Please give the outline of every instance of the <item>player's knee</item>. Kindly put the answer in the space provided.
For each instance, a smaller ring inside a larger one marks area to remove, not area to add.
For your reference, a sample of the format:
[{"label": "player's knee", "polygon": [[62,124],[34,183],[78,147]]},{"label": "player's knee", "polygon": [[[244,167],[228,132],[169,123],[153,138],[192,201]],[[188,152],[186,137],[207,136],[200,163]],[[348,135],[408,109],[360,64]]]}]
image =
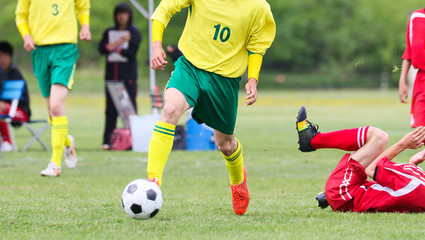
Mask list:
[{"label": "player's knee", "polygon": [[379,147],[385,149],[388,143],[388,138],[389,140],[388,134],[384,131],[378,128],[372,127],[370,127],[368,131],[368,135],[371,134],[371,140],[375,142]]},{"label": "player's knee", "polygon": [[232,145],[232,140],[227,140],[223,141],[219,141],[221,142],[216,141],[216,145],[218,150],[224,154],[224,155],[229,156],[236,150]]},{"label": "player's knee", "polygon": [[180,109],[176,106],[172,104],[166,104],[162,110],[162,118],[165,120],[177,121],[180,117],[182,113]]},{"label": "player's knee", "polygon": [[50,106],[50,114],[53,116],[63,116],[64,114],[64,107],[57,103],[51,103]]}]

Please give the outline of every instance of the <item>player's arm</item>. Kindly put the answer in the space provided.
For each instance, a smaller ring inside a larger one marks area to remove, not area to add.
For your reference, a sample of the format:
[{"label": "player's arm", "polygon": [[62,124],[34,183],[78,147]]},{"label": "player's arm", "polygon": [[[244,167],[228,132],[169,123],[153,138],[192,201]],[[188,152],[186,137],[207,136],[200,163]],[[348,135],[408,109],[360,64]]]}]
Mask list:
[{"label": "player's arm", "polygon": [[163,49],[162,45],[162,41],[163,33],[171,18],[176,12],[180,12],[182,8],[188,7],[192,4],[192,0],[183,0],[179,1],[169,0],[163,0],[155,10],[151,18],[152,22],[152,47],[151,68],[155,70],[163,70],[167,63],[166,59],[166,55]]},{"label": "player's arm", "polygon": [[255,14],[255,23],[250,33],[250,37],[247,44],[246,48],[249,53],[248,60],[248,81],[245,87],[247,92],[246,103],[248,106],[254,104],[257,98],[257,87],[260,69],[262,64],[263,56],[271,45],[275,37],[276,31],[276,26],[269,6],[266,2],[262,9],[258,10],[258,14]]},{"label": "player's arm", "polygon": [[403,61],[402,60],[402,65],[399,82],[399,98],[402,103],[407,103],[408,94],[407,77],[411,64],[411,51],[410,30],[410,24],[411,22],[409,18],[409,21],[407,25],[406,34],[406,47],[404,53],[402,57]]},{"label": "player's arm", "polygon": [[18,0],[17,8],[16,9],[15,13],[16,17],[15,19],[17,27],[24,41],[24,49],[30,52],[30,51],[35,50],[35,44],[30,34],[28,23],[29,8],[30,0]]},{"label": "player's arm", "polygon": [[262,63],[263,55],[254,53],[249,53],[248,60],[248,81],[246,85],[245,86],[246,92],[248,96],[246,98],[246,103],[248,106],[254,104],[257,98],[257,89],[259,74],[261,67]]},{"label": "player's arm", "polygon": [[90,1],[88,0],[76,0],[75,5],[75,10],[76,14],[81,26],[80,34],[79,35],[80,39],[84,41],[90,41],[91,39],[91,34],[89,26],[90,26]]},{"label": "player's arm", "polygon": [[389,160],[395,159],[394,158],[406,149],[416,149],[424,145],[425,137],[425,127],[422,126],[417,128],[413,131],[406,134],[403,138],[393,145],[380,154],[371,164],[367,167],[366,172],[369,176],[373,176],[375,170],[377,162],[386,156]]},{"label": "player's arm", "polygon": [[400,77],[399,82],[399,98],[402,103],[408,103],[407,98],[408,100],[408,93],[407,78],[408,74],[411,64],[411,60],[409,59],[403,59],[402,64]]},{"label": "player's arm", "polygon": [[163,49],[162,44],[162,39],[165,28],[164,24],[159,21],[155,20],[153,20],[152,25],[152,55],[150,65],[151,63],[151,68],[155,70],[163,70],[167,64],[168,62],[164,59],[166,59],[166,55]]}]

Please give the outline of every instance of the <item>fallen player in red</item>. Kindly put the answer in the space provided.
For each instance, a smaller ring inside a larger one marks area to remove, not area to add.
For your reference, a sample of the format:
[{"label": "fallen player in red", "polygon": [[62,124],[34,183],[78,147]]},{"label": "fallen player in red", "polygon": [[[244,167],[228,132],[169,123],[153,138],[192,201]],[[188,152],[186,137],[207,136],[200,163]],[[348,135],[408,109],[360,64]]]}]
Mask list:
[{"label": "fallen player in red", "polygon": [[[424,146],[425,134],[425,127],[419,127],[407,134],[399,141],[387,149],[388,137],[387,133],[375,127],[365,127],[341,130],[327,133],[321,133],[317,131],[317,126],[308,121],[305,109],[303,105],[299,110],[296,124],[299,138],[299,150],[306,152],[314,151],[321,148],[332,148],[355,152],[345,154],[331,174],[326,183],[325,192],[316,195],[320,207],[325,208],[329,205],[335,211],[374,212],[425,212],[425,172],[417,165],[425,161],[425,150],[420,151],[411,158],[408,164],[400,164],[390,161],[406,149],[416,149]],[[367,180],[368,176],[374,180]]]}]

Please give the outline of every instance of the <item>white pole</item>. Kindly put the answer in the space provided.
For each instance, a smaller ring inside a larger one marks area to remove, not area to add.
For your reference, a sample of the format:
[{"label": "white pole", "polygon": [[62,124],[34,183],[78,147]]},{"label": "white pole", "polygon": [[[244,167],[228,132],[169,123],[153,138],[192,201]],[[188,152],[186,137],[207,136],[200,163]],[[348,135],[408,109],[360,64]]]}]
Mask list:
[{"label": "white pole", "polygon": [[[154,11],[154,0],[149,0],[148,12],[143,8],[137,0],[130,0],[130,1],[135,7],[149,22],[149,59],[151,59],[152,55],[152,22],[150,19]],[[148,68],[150,69],[149,73],[150,79],[150,96],[152,96],[156,94],[155,92],[156,80],[155,72],[152,68]],[[159,114],[159,110],[154,103],[154,99],[151,97],[152,110],[152,114],[157,115]]]},{"label": "white pole", "polygon": [[[150,69],[150,90],[151,96],[156,94],[155,90],[156,82],[156,77],[155,72],[152,68],[148,68]],[[149,21],[149,59],[151,59],[152,55],[152,20],[150,20],[150,17],[149,17],[148,21]],[[149,15],[150,16],[152,16],[154,11],[154,0],[149,0]],[[155,99],[152,98],[152,114],[157,115],[159,114],[159,110],[154,103]]]}]

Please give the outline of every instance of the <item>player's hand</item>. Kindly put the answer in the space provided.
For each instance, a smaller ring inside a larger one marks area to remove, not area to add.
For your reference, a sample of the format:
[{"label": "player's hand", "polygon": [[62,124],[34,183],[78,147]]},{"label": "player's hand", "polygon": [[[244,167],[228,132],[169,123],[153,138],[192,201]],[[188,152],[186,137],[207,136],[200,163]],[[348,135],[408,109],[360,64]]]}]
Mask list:
[{"label": "player's hand", "polygon": [[35,43],[32,38],[29,34],[26,34],[23,39],[24,40],[24,44],[23,46],[26,51],[31,52],[31,51],[36,49],[35,47]]},{"label": "player's hand", "polygon": [[402,103],[408,103],[407,98],[408,100],[408,87],[405,81],[400,81],[399,86],[399,98]]},{"label": "player's hand", "polygon": [[414,149],[416,149],[424,145],[425,137],[425,128],[424,126],[420,126],[413,131],[405,135],[401,140],[402,143],[404,144],[405,148]]},{"label": "player's hand", "polygon": [[80,38],[80,40],[85,41],[90,41],[91,39],[91,33],[88,25],[87,24],[83,24],[81,28],[79,36]]},{"label": "player's hand", "polygon": [[256,79],[254,78],[250,78],[246,84],[245,86],[246,92],[248,96],[246,98],[246,105],[249,106],[255,103],[257,98],[257,87],[258,83]]},{"label": "player's hand", "polygon": [[166,59],[166,55],[162,47],[162,43],[160,41],[156,41],[152,43],[152,55],[150,63],[152,69],[155,70],[164,70],[164,69],[168,62],[164,59]]},{"label": "player's hand", "polygon": [[421,163],[425,161],[425,150],[423,150],[417,153],[413,156],[410,158],[409,163],[412,164],[416,165],[416,166]]}]

